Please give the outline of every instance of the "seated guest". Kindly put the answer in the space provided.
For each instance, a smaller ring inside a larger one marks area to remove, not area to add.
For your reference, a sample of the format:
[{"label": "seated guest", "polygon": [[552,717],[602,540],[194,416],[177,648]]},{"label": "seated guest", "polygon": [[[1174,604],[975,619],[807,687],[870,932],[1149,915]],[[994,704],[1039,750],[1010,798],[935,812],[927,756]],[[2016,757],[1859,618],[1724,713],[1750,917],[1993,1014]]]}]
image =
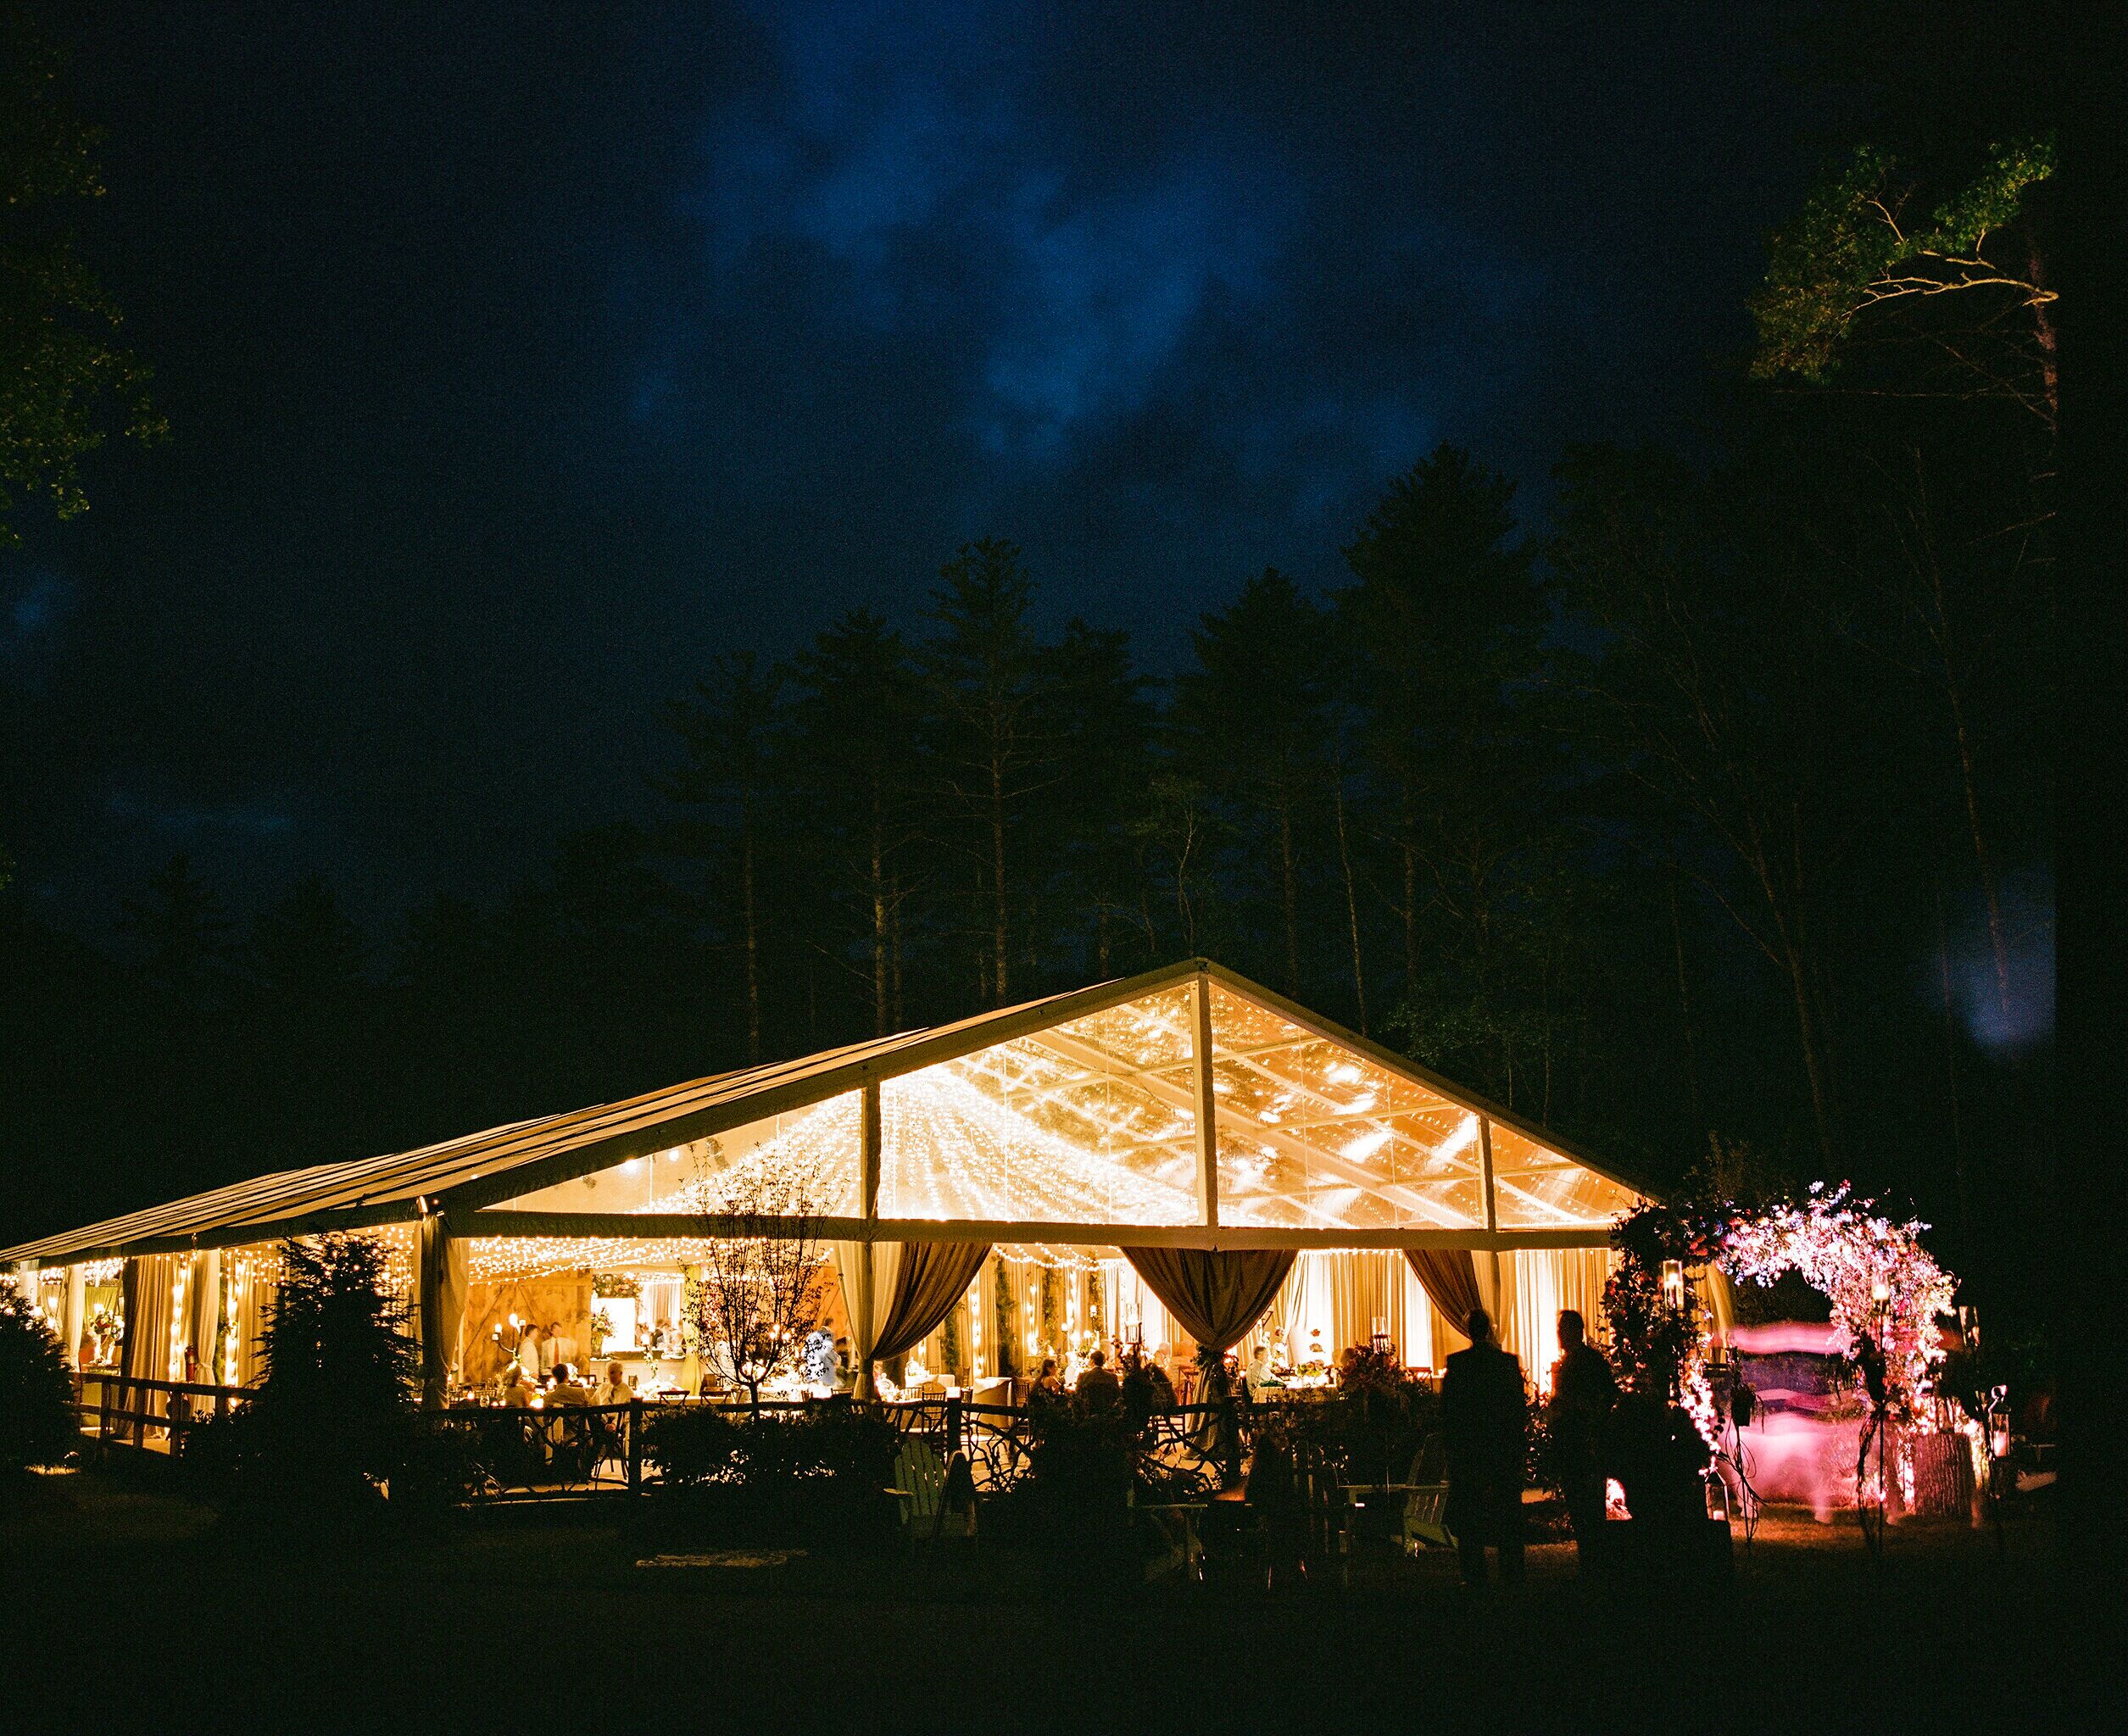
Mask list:
[{"label": "seated guest", "polygon": [[939,1536],[948,1538],[973,1539],[977,1527],[977,1500],[971,1462],[964,1451],[955,1451],[949,1462],[944,1481],[938,1522]]},{"label": "seated guest", "polygon": [[1097,1349],[1091,1353],[1089,1367],[1080,1374],[1077,1387],[1077,1399],[1081,1408],[1088,1411],[1113,1409],[1121,1402],[1121,1383],[1117,1377],[1107,1368],[1106,1353]]},{"label": "seated guest", "polygon": [[584,1406],[588,1401],[584,1388],[576,1381],[573,1366],[565,1360],[555,1365],[552,1388],[546,1394],[546,1403],[550,1407],[558,1405]]},{"label": "seated guest", "polygon": [[529,1405],[532,1389],[521,1366],[513,1362],[505,1370],[503,1403],[510,1408],[526,1408]]},{"label": "seated guest", "polygon": [[1178,1402],[1173,1383],[1162,1362],[1158,1360],[1147,1362],[1145,1371],[1153,1405],[1159,1409],[1173,1409]]},{"label": "seated guest", "polygon": [[1249,1397],[1252,1402],[1259,1399],[1266,1389],[1284,1384],[1273,1370],[1270,1347],[1259,1344],[1245,1372]]},{"label": "seated guest", "polygon": [[633,1390],[626,1382],[622,1365],[615,1360],[608,1364],[605,1378],[594,1391],[594,1401],[600,1405],[611,1405],[629,1403],[634,1396]]},{"label": "seated guest", "polygon": [[1062,1402],[1067,1395],[1058,1369],[1057,1360],[1053,1356],[1044,1357],[1039,1372],[1030,1386],[1025,1406],[1031,1409]]}]

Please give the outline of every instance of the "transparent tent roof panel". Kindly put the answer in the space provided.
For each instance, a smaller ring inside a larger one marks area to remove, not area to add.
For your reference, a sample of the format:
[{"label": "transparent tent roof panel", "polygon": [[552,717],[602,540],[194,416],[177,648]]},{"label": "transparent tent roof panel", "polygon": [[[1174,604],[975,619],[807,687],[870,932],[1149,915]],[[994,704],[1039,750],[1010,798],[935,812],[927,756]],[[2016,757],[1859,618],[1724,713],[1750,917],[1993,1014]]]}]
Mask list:
[{"label": "transparent tent roof panel", "polygon": [[[886,1219],[1175,1226],[1206,1223],[1196,1137],[1193,995],[1209,993],[1221,1223],[1240,1227],[1390,1230],[1486,1228],[1479,1116],[1356,1051],[1323,1038],[1218,983],[1184,983],[882,1082],[879,1215]],[[733,1211],[855,1216],[862,1212],[861,1093],[853,1092],[499,1203],[513,1209],[565,1212]],[[1490,1131],[1500,1229],[1601,1228],[1635,1202],[1632,1193],[1496,1121]]]},{"label": "transparent tent roof panel", "polygon": [[1221,1222],[1259,1227],[1473,1229],[1485,1227],[1482,1163],[1477,1116],[1416,1082],[1215,983],[1210,985],[1215,1098],[1218,1116]]},{"label": "transparent tent roof panel", "polygon": [[880,1215],[889,1218],[1176,1225],[1201,1224],[1191,1051],[1191,985],[1186,983],[882,1083]]},{"label": "transparent tent roof panel", "polygon": [[1639,1197],[1630,1189],[1596,1173],[1496,1121],[1491,1127],[1491,1138],[1497,1224],[1501,1229],[1602,1228],[1639,1203]]},{"label": "transparent tent roof panel", "polygon": [[853,1091],[686,1144],[627,1160],[588,1176],[554,1184],[499,1203],[501,1209],[567,1212],[750,1213],[770,1216],[855,1216],[862,1211],[861,1094]]}]

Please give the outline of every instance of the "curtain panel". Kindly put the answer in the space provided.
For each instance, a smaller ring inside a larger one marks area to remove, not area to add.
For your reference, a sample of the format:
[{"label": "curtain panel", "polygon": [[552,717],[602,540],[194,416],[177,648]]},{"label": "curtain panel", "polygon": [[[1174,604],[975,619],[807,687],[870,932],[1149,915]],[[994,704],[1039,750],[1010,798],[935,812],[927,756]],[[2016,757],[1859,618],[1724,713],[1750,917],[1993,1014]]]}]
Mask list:
[{"label": "curtain panel", "polygon": [[866,1399],[875,1393],[873,1366],[904,1355],[940,1326],[979,1273],[991,1249],[989,1244],[950,1242],[863,1243],[838,1242],[833,1249],[850,1316],[859,1373],[856,1395]]},{"label": "curtain panel", "polygon": [[460,1346],[468,1288],[467,1243],[448,1235],[444,1217],[434,1213],[420,1220],[416,1273],[417,1305],[413,1322],[421,1350],[424,1408],[438,1408],[444,1403],[450,1379],[460,1363]]},{"label": "curtain panel", "polygon": [[[170,1379],[170,1338],[178,1255],[153,1255],[127,1258],[123,1271],[124,1334],[120,1364],[124,1373],[132,1377],[160,1380]],[[130,1394],[125,1408],[157,1416],[166,1414],[167,1394],[152,1392]],[[131,1437],[136,1445],[143,1439],[141,1426],[135,1424]]]},{"label": "curtain panel", "polygon": [[1277,1297],[1295,1260],[1290,1249],[1211,1251],[1204,1249],[1133,1247],[1123,1250],[1131,1265],[1201,1349],[1223,1352],[1239,1342]]},{"label": "curtain panel", "polygon": [[130,1377],[160,1380],[170,1379],[170,1345],[176,1255],[134,1256],[125,1262],[123,1284],[125,1317],[122,1371]]},{"label": "curtain panel", "polygon": [[877,1327],[873,1356],[883,1361],[905,1354],[939,1326],[968,1289],[991,1250],[987,1243],[920,1242],[901,1244],[892,1302]]},{"label": "curtain panel", "polygon": [[1404,1255],[1434,1306],[1439,1319],[1460,1339],[1469,1313],[1482,1305],[1473,1255],[1465,1249],[1408,1249]]},{"label": "curtain panel", "polygon": [[209,1384],[216,1382],[217,1349],[221,1315],[221,1260],[219,1249],[197,1252],[191,1255],[187,1292],[187,1317],[178,1348],[179,1378],[185,1378],[183,1353],[189,1347],[198,1366],[198,1380]]}]

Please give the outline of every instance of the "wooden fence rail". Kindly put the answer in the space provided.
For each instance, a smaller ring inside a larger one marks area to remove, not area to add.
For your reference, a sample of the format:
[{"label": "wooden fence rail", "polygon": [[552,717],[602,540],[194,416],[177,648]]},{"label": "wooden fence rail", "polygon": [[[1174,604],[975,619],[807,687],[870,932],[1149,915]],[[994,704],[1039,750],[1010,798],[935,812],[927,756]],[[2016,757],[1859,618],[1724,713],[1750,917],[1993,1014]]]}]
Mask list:
[{"label": "wooden fence rail", "polygon": [[190,1432],[250,1401],[254,1394],[243,1388],[155,1379],[92,1370],[77,1376],[77,1415],[85,1434],[92,1422],[99,1455],[114,1444],[181,1456]]}]

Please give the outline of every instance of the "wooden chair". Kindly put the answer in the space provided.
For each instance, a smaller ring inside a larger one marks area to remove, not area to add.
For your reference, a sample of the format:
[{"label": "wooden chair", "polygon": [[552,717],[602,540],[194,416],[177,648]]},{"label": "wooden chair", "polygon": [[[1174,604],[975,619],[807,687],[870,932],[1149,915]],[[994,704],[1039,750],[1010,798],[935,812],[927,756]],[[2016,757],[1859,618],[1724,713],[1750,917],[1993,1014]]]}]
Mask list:
[{"label": "wooden chair", "polygon": [[1447,1491],[1445,1466],[1445,1449],[1437,1437],[1428,1438],[1414,1459],[1407,1481],[1411,1486],[1406,1500],[1401,1536],[1407,1551],[1426,1547],[1454,1547],[1454,1538],[1445,1520]]},{"label": "wooden chair", "polygon": [[900,1500],[904,1533],[912,1544],[922,1536],[937,1537],[944,1482],[944,1468],[932,1443],[920,1436],[906,1436],[896,1456],[895,1486],[889,1491]]}]

